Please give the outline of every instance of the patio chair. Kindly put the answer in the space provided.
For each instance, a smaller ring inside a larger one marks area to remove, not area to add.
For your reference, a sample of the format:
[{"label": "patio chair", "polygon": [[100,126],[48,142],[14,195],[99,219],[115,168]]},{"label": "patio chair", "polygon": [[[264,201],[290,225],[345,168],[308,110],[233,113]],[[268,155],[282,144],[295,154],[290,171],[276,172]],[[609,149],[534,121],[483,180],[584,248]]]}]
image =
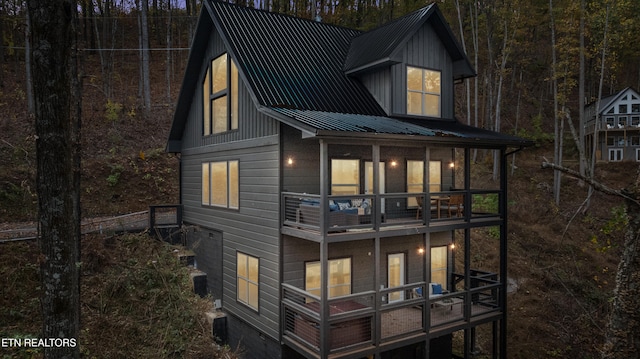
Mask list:
[{"label": "patio chair", "polygon": [[416,211],[416,219],[420,219],[420,215],[423,210],[423,197],[419,196],[417,196],[416,198],[415,196],[418,206],[418,207]]},{"label": "patio chair", "polygon": [[452,212],[455,211],[457,217],[462,217],[462,216],[464,197],[465,196],[457,194],[455,195],[451,195],[448,202],[448,209],[449,217],[452,217]]}]

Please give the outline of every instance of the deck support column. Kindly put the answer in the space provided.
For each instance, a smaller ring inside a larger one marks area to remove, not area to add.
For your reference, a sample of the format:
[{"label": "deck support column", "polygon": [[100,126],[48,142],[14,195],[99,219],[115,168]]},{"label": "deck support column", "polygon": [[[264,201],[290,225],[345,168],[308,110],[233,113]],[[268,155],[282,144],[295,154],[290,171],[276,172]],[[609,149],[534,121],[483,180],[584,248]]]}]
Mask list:
[{"label": "deck support column", "polygon": [[321,302],[319,313],[321,324],[319,330],[320,338],[320,358],[328,358],[330,351],[330,335],[328,322],[329,320],[328,285],[328,248],[326,223],[328,223],[328,191],[329,183],[328,146],[326,142],[320,139],[320,206],[321,210],[319,218],[319,224],[321,229],[322,237],[320,244],[320,254],[321,276],[320,294]]},{"label": "deck support column", "polygon": [[499,202],[499,212],[502,217],[502,222],[500,228],[500,280],[501,284],[499,294],[499,303],[502,313],[502,318],[500,321],[500,359],[507,359],[507,313],[506,309],[507,295],[507,249],[507,214],[507,156],[504,148],[500,150],[501,165],[500,172],[500,187],[502,191]]}]

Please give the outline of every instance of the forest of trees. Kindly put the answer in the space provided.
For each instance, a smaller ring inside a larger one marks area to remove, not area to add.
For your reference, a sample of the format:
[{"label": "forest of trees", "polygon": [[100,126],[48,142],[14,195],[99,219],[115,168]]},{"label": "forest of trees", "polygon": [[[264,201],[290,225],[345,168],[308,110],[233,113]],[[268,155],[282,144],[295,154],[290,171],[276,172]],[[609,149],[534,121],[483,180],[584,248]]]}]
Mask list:
[{"label": "forest of trees", "polygon": [[[442,0],[438,3],[479,75],[459,86],[456,105],[459,121],[496,131],[513,133],[534,139],[554,141],[554,164],[562,166],[565,149],[573,149],[573,159],[579,159],[581,177],[591,179],[594,168],[590,156],[575,145],[582,143],[584,123],[583,106],[626,87],[640,88],[640,44],[635,40],[640,29],[640,3],[636,0],[546,0],[479,1],[461,0]],[[47,104],[52,98],[47,91],[55,92],[72,84],[83,76],[82,60],[91,57],[99,61],[100,74],[89,74],[109,102],[115,95],[111,82],[117,74],[113,59],[126,51],[140,65],[136,109],[145,116],[155,104],[175,102],[172,89],[179,85],[182,74],[177,71],[184,62],[202,3],[196,0],[96,0],[62,1],[64,6],[54,8],[66,20],[58,23],[54,16],[45,16],[47,7],[30,0],[28,8],[23,1],[0,0],[0,63],[26,63],[26,90],[29,108],[36,116],[36,129],[46,135],[52,126],[48,119],[80,118],[80,112],[64,107],[57,109]],[[249,6],[338,25],[366,30],[392,20],[425,5],[423,1],[355,0],[351,2],[262,0],[258,1],[238,1],[239,5]],[[164,64],[165,92],[161,97],[151,89],[151,58]],[[65,74],[58,79],[49,77],[57,70],[48,57],[55,59],[78,61],[80,76]],[[620,306],[636,313],[638,264],[632,261],[628,283],[634,284],[626,291],[631,301]],[[634,217],[625,255],[638,259],[636,244],[640,228],[640,217]],[[55,32],[47,33],[46,24],[59,25],[59,39],[70,46],[63,51],[50,51]],[[79,168],[79,149],[71,148],[61,156],[69,157],[69,168]],[[633,321],[623,334],[636,333],[640,325],[640,318],[627,316]],[[78,215],[79,193],[74,193],[68,212]],[[41,205],[49,182],[44,177],[38,179]],[[555,172],[554,193],[558,203],[560,190],[560,172]],[[630,206],[638,215],[638,190],[632,194]],[[66,138],[74,139],[78,133],[76,128],[67,128]],[[61,168],[61,178],[80,171]],[[41,157],[39,148],[39,166],[56,162]],[[563,142],[571,128],[575,141]],[[76,227],[68,227],[70,236],[78,232]],[[46,243],[47,227],[40,228]],[[79,255],[69,249],[71,261]],[[45,111],[58,110],[50,117]],[[75,57],[74,47],[78,48],[79,59]],[[50,84],[62,86],[48,90]],[[77,271],[68,275],[78,278]],[[42,207],[41,215],[49,210]]]}]

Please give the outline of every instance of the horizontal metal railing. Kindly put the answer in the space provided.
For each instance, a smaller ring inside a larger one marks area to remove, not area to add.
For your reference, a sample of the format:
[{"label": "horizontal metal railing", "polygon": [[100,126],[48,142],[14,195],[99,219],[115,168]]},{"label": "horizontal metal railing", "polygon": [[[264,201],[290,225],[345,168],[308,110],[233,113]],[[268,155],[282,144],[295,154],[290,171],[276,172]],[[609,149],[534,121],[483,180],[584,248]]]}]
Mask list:
[{"label": "horizontal metal railing", "polygon": [[282,194],[282,223],[283,227],[312,232],[318,235],[326,235],[395,229],[404,227],[409,228],[461,223],[502,218],[500,205],[502,192],[497,190],[473,190],[471,191],[447,191],[432,193],[394,193],[374,195],[368,194],[329,196],[324,200],[318,194],[293,193],[287,192]]},{"label": "horizontal metal railing", "polygon": [[[282,328],[284,337],[302,347],[313,352],[319,352],[322,341],[321,336],[321,329],[326,319],[328,350],[330,354],[350,350],[365,349],[377,343],[381,344],[411,335],[432,331],[439,331],[473,322],[475,318],[494,313],[498,314],[502,309],[499,303],[499,293],[502,288],[496,274],[479,271],[473,271],[476,275],[471,278],[474,287],[467,291],[461,291],[429,296],[428,282],[416,282],[392,288],[382,288],[378,291],[370,291],[329,299],[324,309],[328,311],[324,319],[321,315],[321,299],[317,296],[289,284],[282,284],[282,311],[283,315]],[[456,274],[458,280],[465,279]]]}]

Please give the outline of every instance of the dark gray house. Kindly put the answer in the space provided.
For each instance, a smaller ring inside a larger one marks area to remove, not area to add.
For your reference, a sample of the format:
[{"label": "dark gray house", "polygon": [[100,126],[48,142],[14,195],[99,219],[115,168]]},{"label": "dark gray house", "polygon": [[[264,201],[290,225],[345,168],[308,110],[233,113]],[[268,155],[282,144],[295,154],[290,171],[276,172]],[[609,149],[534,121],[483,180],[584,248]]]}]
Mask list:
[{"label": "dark gray house", "polygon": [[[196,253],[197,267],[208,273],[208,290],[228,319],[225,334],[231,346],[242,345],[248,358],[451,358],[455,346],[457,355],[468,358],[475,349],[506,359],[506,155],[529,144],[521,139],[460,124],[454,117],[454,83],[476,74],[436,5],[430,5],[372,31],[365,32],[209,0],[204,1],[166,149],[179,155],[183,217],[188,242]],[[471,154],[474,149],[499,151],[502,161],[500,181],[471,181]],[[491,231],[496,237],[495,248],[479,248],[473,238],[481,231]]]}]

